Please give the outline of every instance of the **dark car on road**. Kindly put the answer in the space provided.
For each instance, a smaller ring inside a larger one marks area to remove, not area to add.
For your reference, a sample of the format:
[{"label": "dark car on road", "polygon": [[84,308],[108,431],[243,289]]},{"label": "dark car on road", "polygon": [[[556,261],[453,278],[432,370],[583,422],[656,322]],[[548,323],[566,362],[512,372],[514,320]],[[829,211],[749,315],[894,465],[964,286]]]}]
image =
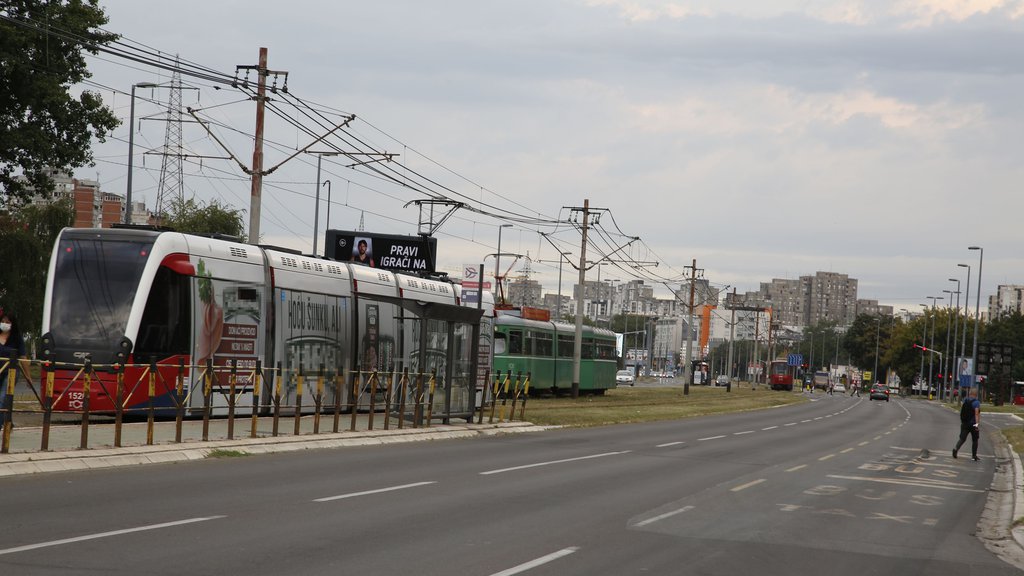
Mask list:
[{"label": "dark car on road", "polygon": [[889,392],[888,388],[884,385],[880,384],[875,384],[871,386],[870,395],[870,400],[882,400],[889,401]]}]

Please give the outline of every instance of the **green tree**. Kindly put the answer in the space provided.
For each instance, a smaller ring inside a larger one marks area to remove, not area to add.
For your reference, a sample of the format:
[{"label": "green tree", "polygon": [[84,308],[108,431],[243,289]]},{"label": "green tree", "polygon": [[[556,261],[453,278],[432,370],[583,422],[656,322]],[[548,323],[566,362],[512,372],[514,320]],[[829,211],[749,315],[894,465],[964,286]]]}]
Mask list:
[{"label": "green tree", "polygon": [[183,233],[196,234],[222,234],[240,238],[244,236],[243,211],[229,208],[220,204],[215,200],[203,205],[199,203],[193,198],[176,202],[169,213],[163,219],[161,224]]},{"label": "green tree", "polygon": [[[85,90],[76,97],[71,96],[70,87],[90,77],[83,52],[97,53],[96,46],[107,44],[117,39],[117,35],[98,30],[109,21],[96,0],[13,0],[0,4],[0,152],[0,203],[10,206],[22,203],[34,192],[48,196],[54,185],[47,169],[67,170],[93,164],[91,145],[93,137],[102,142],[109,131],[119,125],[119,121],[96,93]],[[24,182],[18,178],[20,172],[25,176]]]},{"label": "green tree", "polygon": [[10,310],[16,315],[24,333],[31,336],[38,336],[41,324],[47,271],[53,245],[59,230],[72,224],[74,217],[73,205],[70,198],[42,206],[28,205],[8,214],[0,216],[0,263],[0,307]]},{"label": "green tree", "polygon": [[[979,335],[979,341],[1003,346],[1008,345],[1013,347],[1013,363],[1010,376],[1012,380],[1024,380],[1024,316],[1019,312],[1001,314],[987,324],[982,325],[983,329]],[[971,346],[971,336],[968,336],[968,352]]]}]

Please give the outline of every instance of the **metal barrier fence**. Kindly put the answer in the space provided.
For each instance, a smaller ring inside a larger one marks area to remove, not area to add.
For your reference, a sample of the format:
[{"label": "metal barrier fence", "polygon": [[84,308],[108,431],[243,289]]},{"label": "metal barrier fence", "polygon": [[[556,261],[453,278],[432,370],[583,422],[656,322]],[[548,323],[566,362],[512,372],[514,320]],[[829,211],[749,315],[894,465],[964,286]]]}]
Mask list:
[{"label": "metal barrier fence", "polygon": [[[518,404],[520,421],[525,417],[526,398],[529,390],[529,375],[496,372],[493,382],[488,370],[484,381],[490,384],[475,392],[481,400],[449,412],[450,402],[438,402],[439,386],[445,392],[436,372],[380,372],[326,373],[322,365],[313,376],[276,367],[267,369],[258,362],[252,370],[239,370],[237,365],[214,366],[211,360],[202,366],[142,364],[134,365],[60,364],[49,362],[0,358],[0,374],[7,374],[0,410],[0,419],[3,423],[0,453],[9,453],[14,432],[13,417],[17,414],[42,417],[38,451],[51,451],[51,432],[78,426],[78,449],[90,449],[90,426],[113,424],[113,446],[121,447],[126,418],[145,418],[145,445],[153,445],[156,423],[174,422],[174,443],[183,443],[183,428],[201,419],[201,441],[210,441],[211,422],[226,423],[226,440],[235,439],[235,422],[248,419],[248,438],[283,435],[280,421],[292,419],[292,436],[306,435],[311,419],[312,434],[341,432],[343,414],[348,416],[348,431],[373,430],[378,416],[383,420],[383,429],[388,430],[395,420],[399,429],[410,423],[413,428],[429,427],[436,418],[447,424],[452,417],[482,423],[486,409],[490,406],[489,423],[514,420]],[[95,412],[93,404],[100,392],[112,401],[113,411]],[[76,395],[73,410],[58,410],[53,406],[68,404],[69,395]],[[55,371],[59,369],[75,375],[55,383]],[[15,398],[15,390],[20,381],[30,393]],[[126,381],[127,368],[138,369],[139,377]],[[251,401],[242,406],[237,400],[243,395],[251,395]],[[329,430],[321,432],[323,418],[330,418]],[[54,416],[71,417],[72,423],[54,421]],[[156,406],[157,399],[170,400],[170,406]],[[271,398],[260,399],[265,387]],[[313,398],[305,399],[307,388]],[[167,378],[168,368],[175,376]]]}]

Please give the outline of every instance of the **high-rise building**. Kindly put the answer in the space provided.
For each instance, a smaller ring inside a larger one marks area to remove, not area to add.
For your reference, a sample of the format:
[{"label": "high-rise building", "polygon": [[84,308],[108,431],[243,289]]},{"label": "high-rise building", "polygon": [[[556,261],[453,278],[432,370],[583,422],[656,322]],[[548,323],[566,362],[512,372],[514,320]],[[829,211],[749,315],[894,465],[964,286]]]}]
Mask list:
[{"label": "high-rise building", "polygon": [[832,322],[840,326],[851,325],[858,312],[857,303],[857,291],[858,281],[843,274],[819,271],[812,276],[803,276],[798,279],[774,279],[770,282],[762,283],[759,292],[745,294],[746,301],[759,301],[765,307],[772,308],[772,321],[777,324],[791,326],[805,326],[817,324],[821,322]]},{"label": "high-rise building", "polygon": [[1001,316],[1016,313],[1024,313],[1024,285],[998,285],[996,293],[988,297],[988,318],[995,319]]},{"label": "high-rise building", "polygon": [[527,279],[514,279],[507,282],[508,292],[507,303],[513,306],[520,307],[526,306],[533,307],[541,307],[545,304],[542,295],[542,286],[538,281]]}]

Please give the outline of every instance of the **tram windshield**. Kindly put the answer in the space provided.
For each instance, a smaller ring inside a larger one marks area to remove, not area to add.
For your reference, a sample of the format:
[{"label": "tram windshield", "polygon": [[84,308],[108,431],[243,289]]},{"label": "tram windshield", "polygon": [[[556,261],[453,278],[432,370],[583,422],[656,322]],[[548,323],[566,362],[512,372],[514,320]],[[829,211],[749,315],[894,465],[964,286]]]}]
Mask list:
[{"label": "tram windshield", "polygon": [[61,345],[81,350],[109,350],[125,335],[126,325],[144,267],[148,259],[155,237],[121,237],[66,234],[59,243],[55,271],[52,281],[50,329]]}]

